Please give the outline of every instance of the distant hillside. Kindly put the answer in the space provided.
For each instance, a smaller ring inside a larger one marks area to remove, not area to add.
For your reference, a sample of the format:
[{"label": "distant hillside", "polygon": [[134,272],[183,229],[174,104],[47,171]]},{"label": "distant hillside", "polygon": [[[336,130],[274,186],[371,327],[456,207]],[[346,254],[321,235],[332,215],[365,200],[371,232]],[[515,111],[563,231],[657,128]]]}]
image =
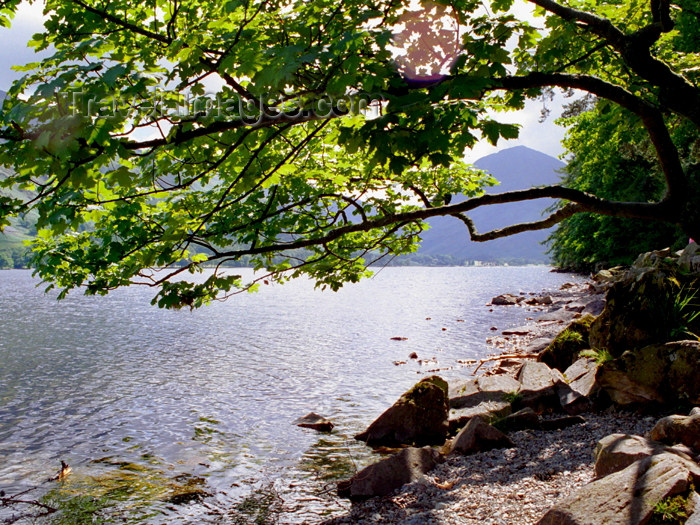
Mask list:
[{"label": "distant hillside", "polygon": [[[547,262],[546,247],[541,244],[548,236],[552,230],[521,233],[513,236],[482,243],[472,242],[463,223],[452,217],[439,217],[428,220],[432,228],[423,234],[423,242],[417,254],[409,256],[411,260],[429,263],[429,258],[439,259],[456,264],[474,260],[514,264]],[[500,185],[487,189],[487,193],[498,193],[557,183],[561,178],[559,171],[566,165],[553,157],[523,146],[518,146],[481,158],[474,166],[489,172],[500,181]],[[543,211],[554,202],[550,199],[539,200],[488,206],[475,210],[469,214],[480,233],[522,222],[536,221],[543,217]],[[456,203],[465,200],[464,195],[451,201]]]}]

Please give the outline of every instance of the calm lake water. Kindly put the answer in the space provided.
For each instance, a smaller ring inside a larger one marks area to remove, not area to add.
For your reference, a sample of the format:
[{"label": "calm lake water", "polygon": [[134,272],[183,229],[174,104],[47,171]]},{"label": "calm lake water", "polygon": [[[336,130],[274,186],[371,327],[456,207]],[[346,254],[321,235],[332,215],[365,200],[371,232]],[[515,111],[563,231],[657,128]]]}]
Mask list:
[{"label": "calm lake water", "polygon": [[[492,296],[502,293],[554,289],[577,278],[536,267],[404,268],[384,268],[374,277],[335,293],[315,290],[310,282],[299,280],[283,286],[272,286],[194,311],[165,311],[149,305],[153,291],[139,286],[119,290],[106,297],[87,297],[74,293],[62,302],[44,293],[28,271],[0,271],[0,488],[10,494],[37,485],[36,494],[79,514],[81,498],[88,496],[108,508],[101,514],[157,523],[236,523],[233,507],[248,495],[264,499],[275,492],[284,501],[285,523],[318,521],[321,516],[341,511],[346,504],[327,492],[333,481],[376,459],[352,438],[430,369],[450,368],[438,373],[449,380],[471,373],[457,361],[480,357],[491,351],[485,343],[492,325],[502,329],[522,324],[531,313],[518,308],[484,307]],[[337,426],[330,436],[295,427],[292,421],[312,410],[331,418]],[[62,459],[72,466],[74,472],[62,483],[46,482],[59,468]],[[192,489],[212,494],[202,502],[186,502]],[[415,360],[396,367],[413,352],[433,363],[420,366]],[[389,339],[397,336],[409,338],[403,342]]]}]

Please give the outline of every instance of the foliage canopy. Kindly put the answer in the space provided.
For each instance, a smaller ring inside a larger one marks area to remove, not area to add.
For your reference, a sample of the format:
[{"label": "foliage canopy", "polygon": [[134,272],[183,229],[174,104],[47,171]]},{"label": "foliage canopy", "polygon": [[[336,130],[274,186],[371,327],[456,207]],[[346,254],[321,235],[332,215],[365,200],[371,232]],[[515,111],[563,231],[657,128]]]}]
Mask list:
[{"label": "foliage canopy", "polygon": [[[253,0],[152,0],[47,0],[45,29],[30,44],[53,54],[41,62],[25,66],[26,75],[12,86],[0,120],[0,162],[17,172],[2,184],[37,192],[33,199],[0,198],[0,221],[34,208],[39,213],[39,235],[33,249],[39,275],[66,291],[84,285],[88,293],[101,293],[136,281],[159,289],[155,301],[163,307],[197,306],[250,286],[237,277],[217,271],[205,280],[179,279],[205,264],[219,265],[246,257],[272,281],[304,274],[333,289],[367,274],[367,264],[378,257],[414,251],[425,218],[449,214],[464,222],[475,241],[551,226],[582,211],[674,224],[700,238],[699,196],[690,174],[699,159],[680,155],[671,130],[680,121],[696,142],[700,117],[698,9],[695,0],[569,0],[567,5],[551,0],[530,0],[540,16],[531,23],[512,14],[513,0],[459,0],[419,6],[400,1]],[[595,194],[595,189],[555,186],[484,196],[482,189],[492,179],[462,162],[464,151],[482,137],[492,142],[517,136],[517,126],[497,122],[497,112],[523,107],[525,101],[552,87],[587,91],[625,117],[628,128],[644,132],[664,189],[658,201],[617,202]],[[558,198],[564,204],[544,220],[479,234],[466,214],[479,206],[539,198]],[[19,0],[0,3],[0,21],[7,23]],[[450,205],[450,195],[464,192],[470,199]],[[171,272],[152,272],[152,268],[181,265]]]}]

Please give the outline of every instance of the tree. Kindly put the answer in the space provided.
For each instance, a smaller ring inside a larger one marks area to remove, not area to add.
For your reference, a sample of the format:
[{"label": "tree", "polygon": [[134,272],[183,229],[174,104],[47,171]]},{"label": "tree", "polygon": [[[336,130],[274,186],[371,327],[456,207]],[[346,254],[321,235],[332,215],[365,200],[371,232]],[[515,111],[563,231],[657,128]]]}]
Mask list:
[{"label": "tree", "polygon": [[[17,171],[5,184],[36,190],[36,197],[23,201],[6,197],[0,200],[0,217],[38,209],[40,229],[33,256],[40,276],[60,287],[63,294],[82,284],[89,293],[100,293],[136,281],[159,289],[155,301],[164,307],[196,306],[252,285],[217,270],[202,283],[178,279],[206,263],[218,266],[245,257],[276,281],[304,274],[333,289],[366,274],[369,261],[414,250],[426,218],[448,214],[465,223],[473,240],[483,241],[527,230],[546,228],[583,211],[678,225],[688,235],[700,237],[700,211],[695,164],[683,164],[668,123],[680,119],[696,137],[700,119],[698,8],[693,0],[570,0],[568,6],[552,0],[530,0],[541,16],[536,26],[509,13],[513,0],[454,0],[444,5],[424,4],[420,13],[402,1],[293,1],[115,0],[48,0],[46,30],[31,43],[40,50],[54,49],[52,57],[26,67],[27,75],[13,85],[3,109],[0,162]],[[489,177],[463,164],[463,152],[481,137],[493,142],[517,136],[517,126],[498,123],[493,112],[515,109],[548,88],[580,89],[627,111],[631,127],[645,130],[666,188],[657,202],[618,202],[563,185],[490,195],[481,192]],[[479,234],[466,214],[479,206],[542,198],[561,199],[565,204],[543,220]],[[19,0],[4,0],[0,17],[9,16]],[[149,268],[181,264],[172,272],[152,273]],[[470,199],[450,205],[450,195],[461,192]],[[205,96],[207,87],[217,86],[217,97]]]},{"label": "tree", "polygon": [[[606,199],[619,200],[653,201],[663,197],[664,180],[656,162],[653,148],[643,128],[628,125],[635,121],[624,108],[610,106],[607,102],[590,99],[576,101],[571,108],[575,114],[562,119],[569,128],[564,144],[572,155],[566,168],[567,175],[563,182],[566,186],[595,194]],[[632,263],[638,254],[667,246],[677,249],[684,247],[689,238],[676,225],[586,213],[581,213],[568,218],[561,222],[550,237],[552,258],[557,266],[580,271],[590,271],[602,266],[612,266]],[[682,159],[686,165],[692,164],[693,144],[689,130],[670,122],[671,132]]]}]

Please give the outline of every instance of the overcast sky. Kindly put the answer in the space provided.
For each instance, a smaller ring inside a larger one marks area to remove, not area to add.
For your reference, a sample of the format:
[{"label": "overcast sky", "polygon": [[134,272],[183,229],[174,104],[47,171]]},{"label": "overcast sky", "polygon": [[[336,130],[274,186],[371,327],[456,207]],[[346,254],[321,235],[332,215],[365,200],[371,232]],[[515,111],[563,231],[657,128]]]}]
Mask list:
[{"label": "overcast sky", "polygon": [[[542,102],[530,101],[522,111],[499,115],[499,121],[521,124],[520,138],[516,140],[499,141],[498,146],[494,147],[483,141],[467,154],[467,162],[473,162],[479,158],[499,150],[519,145],[523,145],[556,157],[563,152],[560,142],[564,134],[564,130],[554,124],[554,119],[560,114],[561,100],[559,96],[554,102],[548,102],[548,107],[552,110],[549,118],[543,123],[538,122],[542,106]],[[13,21],[11,28],[0,28],[0,90],[6,91],[21,74],[11,70],[12,65],[20,65],[39,60],[27,43],[35,33],[43,30],[43,6],[40,1],[30,5],[23,1]],[[516,10],[518,15],[528,17],[529,8],[523,3]]]}]

